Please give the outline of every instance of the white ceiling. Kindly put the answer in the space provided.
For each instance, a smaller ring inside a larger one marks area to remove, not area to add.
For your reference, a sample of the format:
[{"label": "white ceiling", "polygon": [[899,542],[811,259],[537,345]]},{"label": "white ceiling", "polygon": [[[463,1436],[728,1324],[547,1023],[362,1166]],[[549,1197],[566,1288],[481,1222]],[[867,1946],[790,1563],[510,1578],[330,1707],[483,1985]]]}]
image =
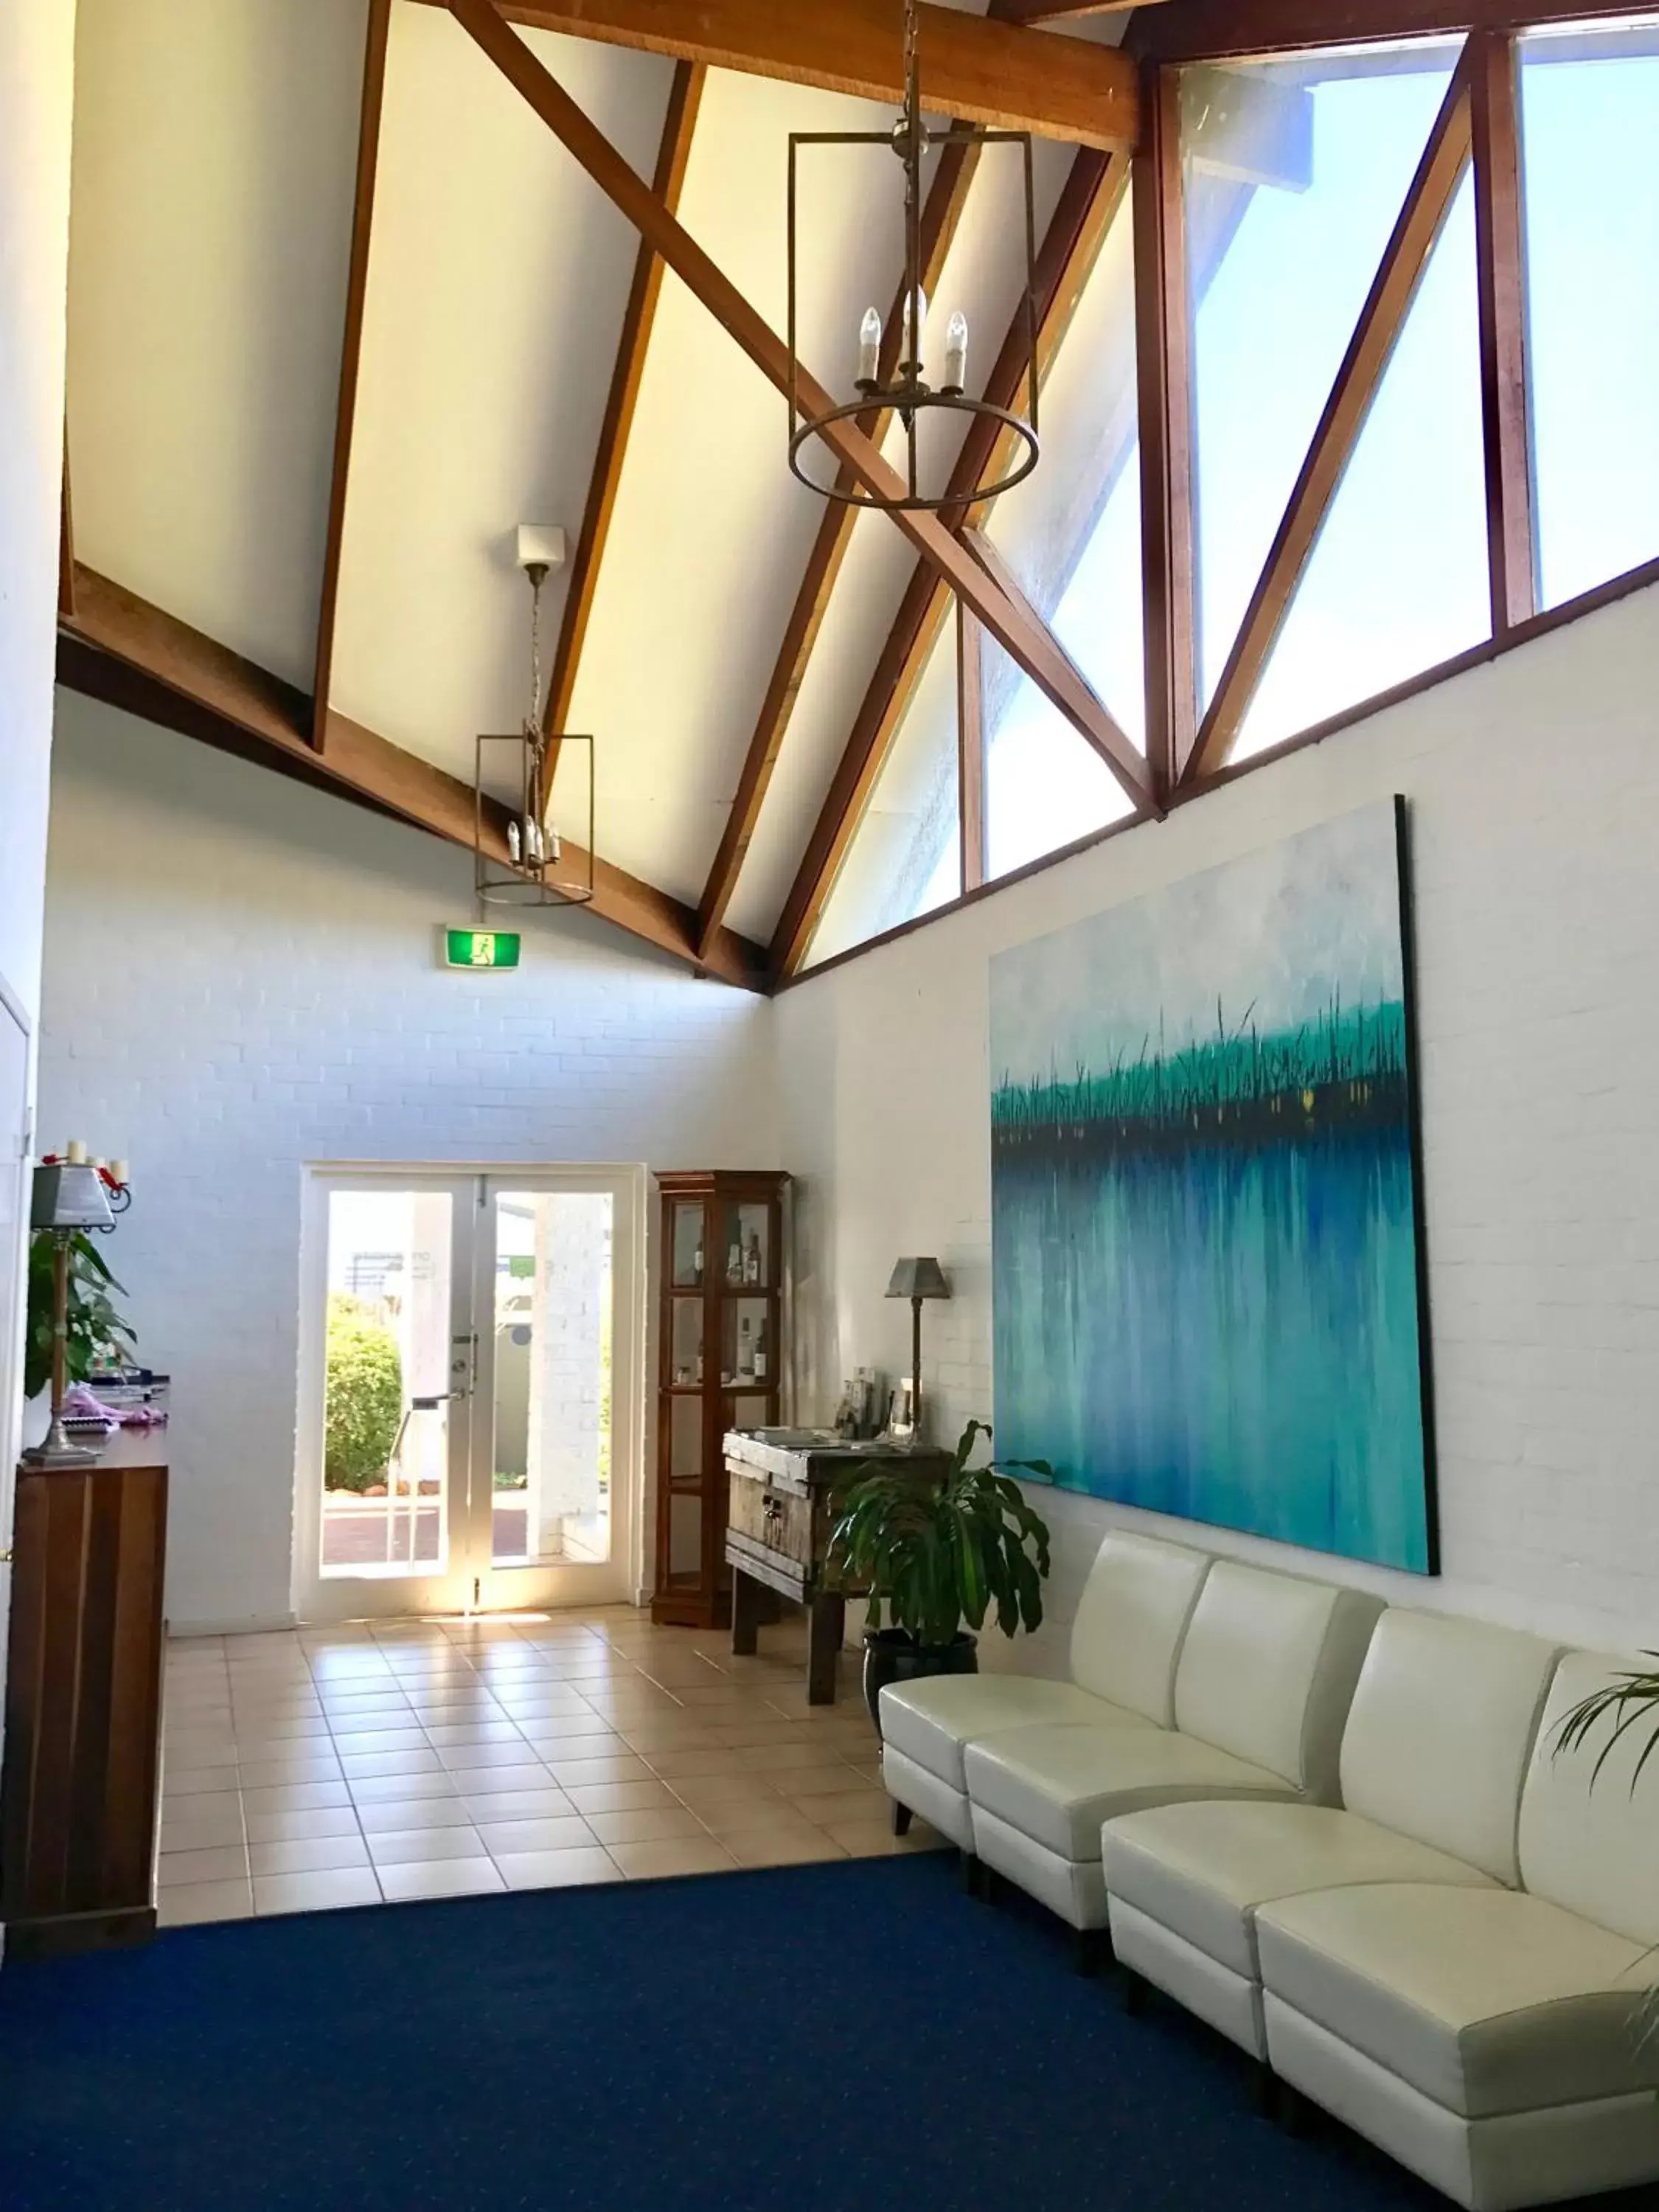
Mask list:
[{"label": "white ceiling", "polygon": [[[90,565],[301,686],[310,687],[328,503],[361,91],[366,0],[80,0],[70,332],[70,431],[77,555]],[[410,751],[470,779],[476,731],[516,727],[528,702],[528,592],[511,554],[520,520],[580,529],[636,258],[636,235],[441,8],[392,9],[336,642],[332,704]],[[596,737],[599,852],[687,902],[701,896],[823,506],[787,474],[785,404],[672,274],[663,290],[576,689],[571,726]],[[860,519],[728,920],[761,939],[775,923],[913,564],[890,522]],[[890,111],[791,85],[710,71],[681,200],[681,220],[775,326],[785,326],[785,149],[789,131],[886,129]],[[849,393],[856,325],[866,305],[889,306],[900,266],[896,166],[887,152],[809,154],[802,190],[801,352],[825,383]],[[1018,282],[1018,202],[1007,155],[983,162],[937,295],[934,336],[957,305],[970,314],[974,383],[997,354]],[[673,64],[580,40],[523,35],[641,174],[655,168]],[[1039,232],[1069,164],[1067,149],[1038,146]],[[556,575],[545,594],[544,666],[550,665],[566,584]]]}]

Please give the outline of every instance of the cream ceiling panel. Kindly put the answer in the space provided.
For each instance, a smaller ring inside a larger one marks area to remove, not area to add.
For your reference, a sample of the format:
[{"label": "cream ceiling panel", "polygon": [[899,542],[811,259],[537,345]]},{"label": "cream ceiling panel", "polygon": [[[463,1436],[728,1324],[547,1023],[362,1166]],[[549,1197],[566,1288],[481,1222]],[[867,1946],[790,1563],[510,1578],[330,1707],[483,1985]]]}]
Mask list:
[{"label": "cream ceiling panel", "polygon": [[319,595],[352,207],[365,24],[364,0],[79,0],[69,327],[70,440],[77,555],[88,564],[308,690]]}]

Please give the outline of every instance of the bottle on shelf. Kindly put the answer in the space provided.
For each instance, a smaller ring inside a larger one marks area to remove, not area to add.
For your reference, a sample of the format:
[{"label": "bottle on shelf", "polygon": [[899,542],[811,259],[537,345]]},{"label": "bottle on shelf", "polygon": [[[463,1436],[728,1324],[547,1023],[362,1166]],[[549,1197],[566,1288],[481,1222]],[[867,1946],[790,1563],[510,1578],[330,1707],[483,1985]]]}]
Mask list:
[{"label": "bottle on shelf", "polygon": [[755,1375],[755,1352],[750,1320],[745,1315],[740,1322],[737,1370],[737,1379],[740,1381],[753,1379]]},{"label": "bottle on shelf", "polygon": [[743,1279],[743,1255],[741,1243],[735,1241],[729,1246],[726,1266],[726,1279],[728,1285],[741,1285]]},{"label": "bottle on shelf", "polygon": [[762,1257],[758,1232],[751,1231],[744,1254],[744,1279],[746,1285],[758,1285],[762,1279]]},{"label": "bottle on shelf", "polygon": [[699,1227],[693,1257],[693,1283],[701,1288],[703,1281],[704,1264],[704,1249],[702,1231]]},{"label": "bottle on shelf", "polygon": [[761,1382],[767,1379],[769,1356],[766,1328],[763,1320],[757,1335],[753,1356],[753,1374],[756,1382]]}]

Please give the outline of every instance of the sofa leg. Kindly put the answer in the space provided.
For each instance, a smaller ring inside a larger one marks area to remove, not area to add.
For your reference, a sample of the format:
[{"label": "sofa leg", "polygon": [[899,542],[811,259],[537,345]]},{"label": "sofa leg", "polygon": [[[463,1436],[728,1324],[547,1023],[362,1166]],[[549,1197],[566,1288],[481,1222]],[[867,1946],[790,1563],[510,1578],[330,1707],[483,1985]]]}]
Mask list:
[{"label": "sofa leg", "polygon": [[959,1853],[959,1875],[963,1891],[970,1897],[977,1898],[981,1894],[984,1869],[982,1863],[974,1853],[964,1850]]},{"label": "sofa leg", "polygon": [[1267,2062],[1254,2058],[1250,2063],[1250,2081],[1252,2102],[1258,2115],[1270,2121],[1278,2121],[1281,2111],[1280,2082]]},{"label": "sofa leg", "polygon": [[1274,2100],[1276,2122],[1287,2134],[1295,2138],[1304,2138],[1314,2133],[1316,2108],[1296,2086],[1278,2077]]},{"label": "sofa leg", "polygon": [[1132,2016],[1139,2016],[1146,2012],[1149,1996],[1149,1986],[1142,1976],[1131,1968],[1124,1967],[1121,1971],[1121,2000],[1124,2011]]},{"label": "sofa leg", "polygon": [[1073,1930],[1073,1958],[1075,1972],[1082,1978],[1094,1979],[1111,1962],[1112,1955],[1109,1932],[1106,1928]]},{"label": "sofa leg", "polygon": [[892,1833],[896,1838],[902,1838],[909,1832],[914,1817],[913,1809],[894,1798],[891,1813]]}]

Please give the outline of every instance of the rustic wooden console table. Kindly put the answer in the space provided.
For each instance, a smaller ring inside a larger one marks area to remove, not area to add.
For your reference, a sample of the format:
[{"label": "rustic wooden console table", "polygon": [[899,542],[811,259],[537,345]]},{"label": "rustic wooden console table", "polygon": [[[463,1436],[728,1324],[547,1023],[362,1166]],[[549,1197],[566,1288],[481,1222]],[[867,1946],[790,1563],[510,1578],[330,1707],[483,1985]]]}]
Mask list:
[{"label": "rustic wooden console table", "polygon": [[838,1656],[844,1638],[846,1592],[827,1587],[825,1574],[835,1486],[849,1469],[869,1462],[894,1461],[933,1472],[948,1465],[948,1454],[878,1443],[846,1443],[828,1431],[729,1431],[723,1442],[730,1493],[725,1557],[733,1571],[732,1651],[750,1656],[757,1650],[757,1629],[777,1619],[779,1598],[805,1606],[809,1614],[808,1703],[815,1705],[836,1702]]}]

